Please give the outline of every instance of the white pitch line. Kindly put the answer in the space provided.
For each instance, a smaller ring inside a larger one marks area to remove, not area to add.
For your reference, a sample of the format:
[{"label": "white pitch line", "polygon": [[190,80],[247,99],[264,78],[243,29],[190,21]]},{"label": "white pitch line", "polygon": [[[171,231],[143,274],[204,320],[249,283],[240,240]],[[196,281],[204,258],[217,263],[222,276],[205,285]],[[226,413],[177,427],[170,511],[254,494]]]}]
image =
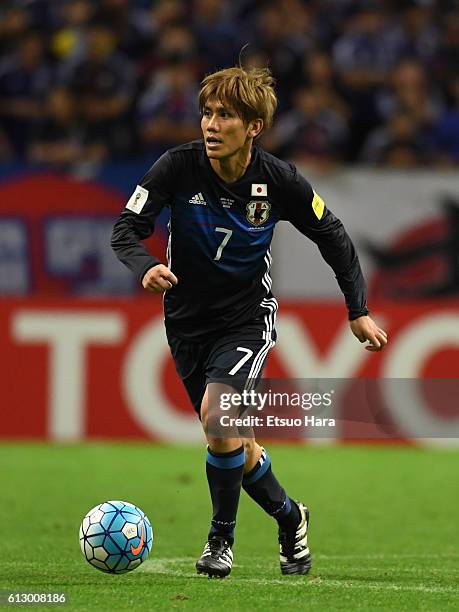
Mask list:
[{"label": "white pitch line", "polygon": [[442,553],[438,554],[422,553],[391,554],[379,553],[373,554],[364,554],[360,555],[356,554],[338,554],[334,555],[320,554],[313,555],[315,559],[326,559],[324,560],[332,559],[367,559],[371,560],[374,559],[378,560],[389,559],[431,559],[451,559],[451,560],[459,558],[459,554],[455,553]]},{"label": "white pitch line", "polygon": [[[145,562],[149,564],[153,563],[170,564],[175,564],[188,563],[193,560],[196,561],[194,557],[189,556],[187,557],[175,557],[171,558],[169,557],[157,558],[153,557],[149,559],[149,560]],[[141,569],[145,565],[141,565],[138,569]]]},{"label": "white pitch line", "polygon": [[[362,569],[362,566],[350,566],[346,565],[343,569],[351,571],[367,571],[382,572],[380,571],[388,572],[390,571],[400,573],[416,573],[421,572],[425,575],[425,571],[430,571],[424,567],[418,567],[414,566],[401,568],[399,567],[392,567],[392,568],[377,566],[372,567],[365,565]],[[441,568],[441,571],[447,574],[459,574],[459,568]],[[438,567],[428,568],[434,570],[438,570]]]},{"label": "white pitch line", "polygon": [[[339,554],[331,555],[318,553],[313,555],[314,559],[318,560],[322,559],[327,560],[344,559],[342,560],[353,559],[375,560],[394,559],[450,559],[452,560],[459,559],[459,553],[440,553],[436,554],[426,553],[387,554],[383,553],[365,554]],[[161,558],[154,558],[149,560],[148,562],[154,561],[156,563],[160,562],[169,564],[176,563],[188,563],[196,560],[194,557],[188,556],[187,557]]]},{"label": "white pitch line", "polygon": [[[240,583],[246,583],[263,586],[276,585],[281,585],[289,588],[294,587],[307,588],[328,587],[339,588],[384,591],[399,591],[433,593],[450,593],[459,594],[459,588],[451,587],[415,585],[380,584],[373,584],[369,583],[361,584],[353,582],[351,578],[344,580],[329,579],[311,576],[310,578],[300,579],[297,582],[293,577],[281,579],[272,578],[268,579],[238,576],[235,580]],[[137,570],[140,571],[184,578],[203,579],[203,576],[198,576],[193,570],[185,571],[175,568],[171,568],[170,565],[188,563],[194,561],[194,558],[188,557],[177,557],[179,558],[155,559],[148,561]],[[244,566],[237,566],[241,568]]]},{"label": "white pitch line", "polygon": [[321,587],[340,587],[350,589],[376,590],[405,591],[410,591],[432,593],[459,593],[459,588],[449,587],[429,587],[421,585],[374,584],[369,583],[361,584],[353,583],[351,578],[344,581],[328,579],[316,578],[312,577],[301,582],[296,582],[293,580],[271,579],[244,578],[238,577],[238,581],[248,582],[253,584],[268,585],[272,584],[288,586],[289,588],[293,586],[306,588]]}]

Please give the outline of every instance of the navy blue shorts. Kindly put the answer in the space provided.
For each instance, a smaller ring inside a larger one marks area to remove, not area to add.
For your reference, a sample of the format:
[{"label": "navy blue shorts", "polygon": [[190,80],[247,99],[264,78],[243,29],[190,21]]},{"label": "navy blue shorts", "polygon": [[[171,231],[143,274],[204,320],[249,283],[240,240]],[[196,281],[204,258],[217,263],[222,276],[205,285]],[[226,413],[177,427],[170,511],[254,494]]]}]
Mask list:
[{"label": "navy blue shorts", "polygon": [[232,386],[239,394],[245,389],[250,390],[255,388],[261,376],[269,350],[274,346],[276,339],[276,334],[273,317],[260,317],[241,326],[203,338],[201,342],[191,341],[178,337],[167,329],[167,335],[168,341],[178,374],[183,382],[195,410],[199,416],[202,401],[207,385],[211,382],[220,382]]}]

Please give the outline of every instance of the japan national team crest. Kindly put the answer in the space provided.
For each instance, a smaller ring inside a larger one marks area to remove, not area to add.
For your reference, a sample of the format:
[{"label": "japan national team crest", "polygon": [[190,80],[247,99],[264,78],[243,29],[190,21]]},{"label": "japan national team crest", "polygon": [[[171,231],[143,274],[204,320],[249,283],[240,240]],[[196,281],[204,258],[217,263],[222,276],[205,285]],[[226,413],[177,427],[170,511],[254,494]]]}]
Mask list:
[{"label": "japan national team crest", "polygon": [[266,222],[269,217],[269,213],[271,206],[268,201],[263,201],[253,200],[248,203],[246,207],[247,213],[246,217],[251,224],[258,226]]}]

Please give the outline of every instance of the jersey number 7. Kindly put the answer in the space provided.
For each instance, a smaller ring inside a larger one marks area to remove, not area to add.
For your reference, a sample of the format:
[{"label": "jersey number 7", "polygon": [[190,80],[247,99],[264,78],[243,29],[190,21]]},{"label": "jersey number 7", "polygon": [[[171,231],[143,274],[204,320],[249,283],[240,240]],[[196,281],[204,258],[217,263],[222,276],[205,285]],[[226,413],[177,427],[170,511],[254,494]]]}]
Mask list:
[{"label": "jersey number 7", "polygon": [[219,232],[226,234],[225,235],[220,245],[217,250],[217,252],[214,258],[214,261],[220,261],[223,250],[228,243],[232,235],[233,231],[229,229],[220,227],[216,227],[214,231]]}]

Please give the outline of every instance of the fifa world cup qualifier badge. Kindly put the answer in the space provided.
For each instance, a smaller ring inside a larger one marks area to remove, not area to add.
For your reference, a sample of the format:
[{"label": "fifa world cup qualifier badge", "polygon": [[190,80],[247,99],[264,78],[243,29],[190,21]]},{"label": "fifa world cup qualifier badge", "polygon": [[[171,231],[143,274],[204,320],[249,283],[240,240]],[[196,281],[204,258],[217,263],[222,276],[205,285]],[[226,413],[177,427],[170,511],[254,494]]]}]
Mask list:
[{"label": "fifa world cup qualifier badge", "polygon": [[261,225],[266,222],[269,217],[270,210],[272,205],[267,201],[252,200],[247,204],[246,209],[247,212],[246,217],[247,219],[252,225],[257,226]]}]

